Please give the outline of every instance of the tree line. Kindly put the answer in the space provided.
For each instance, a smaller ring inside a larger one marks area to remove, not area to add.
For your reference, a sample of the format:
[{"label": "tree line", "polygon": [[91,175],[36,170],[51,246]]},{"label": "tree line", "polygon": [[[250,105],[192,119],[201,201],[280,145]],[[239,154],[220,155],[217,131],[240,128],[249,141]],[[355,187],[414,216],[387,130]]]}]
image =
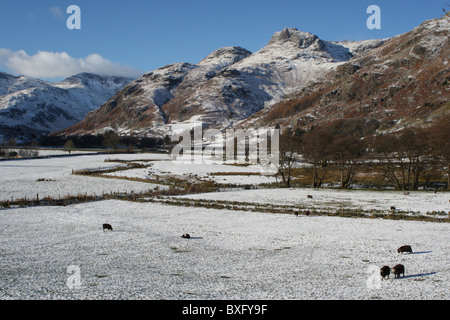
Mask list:
[{"label": "tree line", "polygon": [[[357,174],[375,175],[388,184],[398,190],[418,190],[421,184],[429,187],[438,183],[445,184],[450,191],[450,116],[447,116],[425,128],[409,128],[388,134],[364,136],[363,130],[358,131],[350,125],[353,121],[341,120],[326,126],[313,128],[307,132],[298,129],[294,131],[285,129],[280,136],[280,164],[278,173],[286,187],[291,187],[295,176],[299,174],[306,177],[310,181],[310,185],[315,188],[322,186],[326,180],[335,179],[341,189],[351,188]],[[297,163],[302,163],[300,170]]]},{"label": "tree line", "polygon": [[[94,135],[90,134],[77,136],[75,135],[71,136],[49,135],[42,136],[25,143],[18,143],[14,137],[7,140],[0,141],[0,158],[14,158],[18,156],[25,158],[32,157],[28,152],[34,152],[33,156],[39,155],[35,147],[42,147],[61,148],[70,153],[75,149],[109,149],[115,151],[132,151],[136,149],[144,150],[147,149],[160,149],[168,147],[171,142],[168,136],[163,138],[159,137],[148,137],[122,136],[111,130],[103,133]],[[12,150],[17,147],[19,150]]]},{"label": "tree line", "polygon": [[76,136],[64,136],[50,135],[42,137],[39,141],[39,146],[46,147],[62,147],[69,151],[74,148],[107,148],[116,151],[119,149],[146,149],[159,148],[163,147],[166,142],[167,144],[167,138],[153,137],[122,136],[111,130],[100,134],[92,135],[92,134]]}]

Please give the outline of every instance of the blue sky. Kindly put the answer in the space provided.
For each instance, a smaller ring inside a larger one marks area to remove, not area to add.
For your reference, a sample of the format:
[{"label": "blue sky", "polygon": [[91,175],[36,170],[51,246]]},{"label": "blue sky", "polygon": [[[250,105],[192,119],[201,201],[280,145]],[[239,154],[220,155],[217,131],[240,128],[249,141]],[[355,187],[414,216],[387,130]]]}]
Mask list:
[{"label": "blue sky", "polygon": [[[179,1],[129,0],[125,1],[109,0],[1,0],[0,8],[0,70],[14,74],[23,74],[49,80],[58,80],[78,71],[137,75],[171,63],[180,62],[196,63],[218,48],[226,46],[241,46],[253,52],[257,51],[266,45],[274,33],[286,27],[293,27],[313,33],[325,40],[359,40],[389,37],[409,31],[426,20],[441,17],[443,8],[450,9],[444,0],[308,0],[279,0],[275,1],[261,0],[189,0]],[[381,30],[369,30],[365,24],[370,15],[365,12],[369,5],[378,5],[381,9]],[[69,30],[65,24],[70,15],[65,12],[70,5],[78,5],[81,10],[81,30]]]}]

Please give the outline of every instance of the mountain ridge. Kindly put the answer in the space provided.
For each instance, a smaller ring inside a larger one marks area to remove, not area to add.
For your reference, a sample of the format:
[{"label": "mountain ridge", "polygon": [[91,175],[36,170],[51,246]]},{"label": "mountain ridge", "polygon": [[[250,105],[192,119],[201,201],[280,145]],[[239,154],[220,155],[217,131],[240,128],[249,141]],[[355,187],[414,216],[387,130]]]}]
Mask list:
[{"label": "mountain ridge", "polygon": [[271,109],[254,114],[252,119],[246,119],[242,126],[280,125],[286,128],[308,130],[317,125],[328,125],[335,121],[354,121],[362,119],[376,129],[373,134],[387,133],[401,130],[408,127],[424,127],[450,112],[450,71],[447,60],[450,55],[449,36],[450,25],[448,15],[438,19],[429,20],[408,32],[391,38],[383,45],[365,54],[357,56],[348,62],[338,67],[335,72],[328,73],[324,81],[312,83],[278,104],[273,105]]},{"label": "mountain ridge", "polygon": [[124,86],[133,80],[121,77],[104,76],[88,73],[81,73],[57,82],[50,82],[24,76],[16,76],[1,72],[0,77],[0,140],[13,137],[17,140],[27,140],[45,134],[64,129],[81,121],[87,113],[99,107]]},{"label": "mountain ridge", "polygon": [[[100,108],[88,114],[85,120],[59,133],[64,135],[95,134],[110,130],[114,130],[122,134],[147,135],[164,135],[177,125],[189,121],[200,120],[207,126],[221,128],[232,126],[262,109],[280,101],[293,91],[318,78],[326,72],[353,57],[352,46],[346,46],[337,42],[329,42],[320,39],[315,35],[292,28],[286,28],[274,34],[266,46],[254,53],[240,47],[227,47],[218,49],[196,64],[178,63],[165,66],[149,72],[131,83]],[[359,50],[363,51],[366,46],[378,47],[386,40],[371,40],[360,44]]]},{"label": "mountain ridge", "polygon": [[[64,136],[75,135],[99,134],[112,130],[121,135],[162,137],[190,123],[202,121],[204,128],[215,128],[221,130],[232,127],[244,128],[281,125],[282,128],[308,130],[315,126],[325,125],[338,120],[370,123],[370,134],[399,130],[406,126],[422,125],[450,112],[449,91],[450,76],[448,62],[449,51],[448,34],[450,27],[448,14],[441,18],[429,20],[408,32],[391,38],[357,41],[326,41],[311,33],[292,28],[286,28],[273,34],[266,46],[253,53],[239,46],[222,47],[214,51],[197,63],[182,62],[170,64],[148,72],[139,78],[114,88],[102,96],[104,100],[99,106],[86,110],[82,120],[59,129],[55,134]],[[18,101],[29,95],[42,100],[47,95],[61,97],[52,105],[44,105],[48,110],[46,117],[50,123],[58,118],[65,118],[68,122],[74,116],[58,108],[56,102],[64,104],[64,99],[72,95],[94,100],[108,83],[92,75],[83,74],[71,77],[50,88],[45,81],[0,73],[0,98],[7,96]],[[11,113],[13,118],[23,119],[22,111],[18,109]],[[83,87],[98,86],[97,91],[92,89],[90,94],[83,94]],[[21,92],[29,86],[41,95]],[[42,119],[34,117],[34,122],[39,124]],[[0,105],[0,121],[3,112]]]}]

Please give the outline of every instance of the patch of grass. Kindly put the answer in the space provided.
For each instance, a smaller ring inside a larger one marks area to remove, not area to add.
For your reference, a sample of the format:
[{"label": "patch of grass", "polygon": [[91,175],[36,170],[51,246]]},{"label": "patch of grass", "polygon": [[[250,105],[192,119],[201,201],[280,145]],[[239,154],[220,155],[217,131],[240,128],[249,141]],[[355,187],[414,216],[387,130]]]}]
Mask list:
[{"label": "patch of grass", "polygon": [[211,176],[261,176],[261,173],[259,172],[213,172],[208,174]]},{"label": "patch of grass", "polygon": [[175,246],[169,248],[175,253],[185,253],[190,252],[192,251],[188,249],[184,249],[176,247],[173,247]]},{"label": "patch of grass", "polygon": [[0,202],[0,208],[7,209],[8,209],[12,206],[11,205],[10,201],[2,201],[4,202]]},{"label": "patch of grass", "polygon": [[278,251],[290,249],[292,248],[288,246],[284,247],[274,249],[277,251]]},{"label": "patch of grass", "polygon": [[259,203],[217,200],[193,199],[166,197],[154,197],[146,199],[145,202],[151,202],[188,207],[201,207],[211,209],[220,209],[240,211],[262,212],[282,214],[294,214],[295,211],[299,211],[300,215],[309,210],[311,216],[317,215],[326,216],[334,216],[352,218],[377,218],[399,220],[430,221],[433,222],[450,222],[449,219],[445,219],[434,216],[426,216],[404,212],[398,212],[393,215],[381,210],[369,210],[342,208],[337,210],[334,208],[320,208],[322,209],[304,207],[297,205],[276,205],[264,203]]}]

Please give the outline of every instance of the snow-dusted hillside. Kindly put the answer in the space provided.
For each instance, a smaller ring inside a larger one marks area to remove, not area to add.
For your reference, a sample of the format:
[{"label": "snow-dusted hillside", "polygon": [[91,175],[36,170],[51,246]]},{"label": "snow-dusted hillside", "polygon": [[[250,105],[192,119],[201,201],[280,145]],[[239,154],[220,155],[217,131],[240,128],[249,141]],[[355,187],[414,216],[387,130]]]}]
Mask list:
[{"label": "snow-dusted hillside", "polygon": [[53,83],[22,76],[17,77],[4,73],[0,73],[0,135],[17,138],[30,136],[32,134],[42,134],[62,130],[82,120],[87,113],[99,107],[132,80],[119,77],[104,77],[87,73],[78,74],[62,81]]},{"label": "snow-dusted hillside", "polygon": [[289,93],[305,86],[308,82],[316,80],[334,68],[346,62],[356,54],[370,50],[383,44],[382,40],[365,41],[358,43],[340,43],[321,40],[316,35],[291,28],[287,28],[274,34],[268,45],[253,54],[240,47],[229,47],[218,49],[197,64],[183,63],[172,64],[152,71],[130,84],[107,103],[94,112],[88,115],[84,121],[66,130],[64,134],[79,134],[100,132],[106,129],[114,129],[121,133],[127,134],[132,132],[143,135],[163,135],[168,133],[173,125],[200,119],[205,125],[218,128],[225,128],[245,119],[256,112],[285,98]]},{"label": "snow-dusted hillside", "polygon": [[[324,74],[353,57],[352,51],[344,45],[321,40],[315,35],[292,28],[286,28],[282,31],[275,33],[267,46],[221,71],[218,76],[211,79],[207,86],[213,90],[196,92],[195,103],[206,106],[202,110],[203,120],[208,123],[227,126],[239,120],[245,119],[253,113],[282,100],[289,93],[305,86],[308,82],[321,78]],[[383,41],[376,41],[380,46]],[[365,42],[359,45],[366,47]]]},{"label": "snow-dusted hillside", "polygon": [[356,54],[352,59],[332,70],[322,79],[310,83],[302,89],[295,92],[281,102],[255,114],[242,126],[247,127],[273,126],[277,124],[284,128],[299,129],[307,131],[313,126],[327,125],[331,122],[340,121],[363,121],[379,126],[378,133],[397,131],[407,128],[424,127],[448,113],[450,92],[448,84],[450,77],[450,71],[448,64],[450,45],[448,32],[450,21],[448,15],[441,18],[427,21],[410,31],[383,41],[342,42],[333,44],[340,44]]}]

